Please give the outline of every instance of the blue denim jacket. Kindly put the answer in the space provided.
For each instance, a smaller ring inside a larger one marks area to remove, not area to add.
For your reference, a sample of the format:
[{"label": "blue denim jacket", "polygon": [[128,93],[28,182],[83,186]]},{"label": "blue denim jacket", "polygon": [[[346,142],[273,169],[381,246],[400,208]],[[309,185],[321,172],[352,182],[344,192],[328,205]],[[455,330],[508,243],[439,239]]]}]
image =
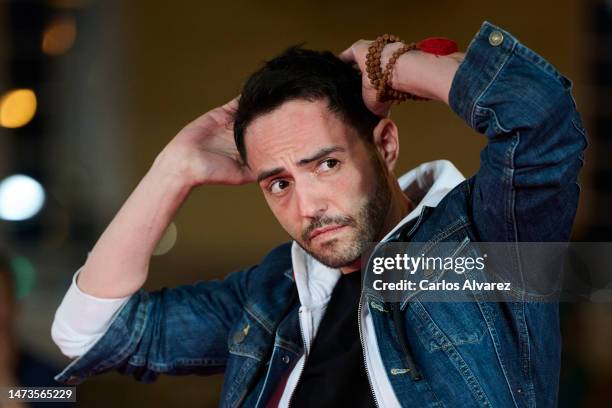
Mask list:
[{"label": "blue denim jacket", "polygon": [[[477,241],[509,242],[528,241],[568,241],[579,197],[577,179],[586,145],[585,132],[570,91],[572,83],[541,57],[516,40],[511,34],[485,21],[473,39],[453,81],[449,97],[450,107],[472,127],[488,138],[477,173],[448,193],[436,208],[425,207],[416,223],[400,230],[400,240],[431,243]],[[225,373],[220,406],[262,406],[302,353],[303,345],[298,324],[298,301],[292,273],[290,244],[284,244],[271,251],[258,266],[229,274],[224,280],[209,281],[153,292],[139,290],[116,315],[108,331],[87,353],[71,363],[56,379],[67,384],[78,384],[90,377],[113,369],[144,382],[154,381],[160,373],[173,375]],[[374,298],[362,299],[372,316],[381,357],[395,394],[404,407],[511,407],[556,406],[560,363],[560,333],[557,303],[526,302],[421,302],[418,296],[400,304],[405,336],[422,377],[415,378],[391,368],[407,366],[391,313]]]}]

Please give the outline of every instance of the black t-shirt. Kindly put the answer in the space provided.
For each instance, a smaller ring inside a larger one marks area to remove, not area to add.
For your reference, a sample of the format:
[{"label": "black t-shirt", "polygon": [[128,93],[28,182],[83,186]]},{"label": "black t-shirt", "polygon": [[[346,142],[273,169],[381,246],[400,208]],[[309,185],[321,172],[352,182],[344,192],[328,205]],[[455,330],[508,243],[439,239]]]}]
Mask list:
[{"label": "black t-shirt", "polygon": [[357,271],[341,276],[334,289],[319,328],[291,401],[292,407],[375,407],[372,391],[365,371],[364,360],[358,329],[358,308],[361,286],[361,273]]}]

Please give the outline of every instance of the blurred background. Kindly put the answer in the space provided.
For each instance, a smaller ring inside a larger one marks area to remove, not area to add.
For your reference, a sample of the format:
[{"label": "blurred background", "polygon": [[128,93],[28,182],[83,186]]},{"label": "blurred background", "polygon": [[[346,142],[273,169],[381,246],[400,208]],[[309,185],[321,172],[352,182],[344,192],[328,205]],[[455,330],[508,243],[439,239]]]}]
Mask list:
[{"label": "blurred background", "polygon": [[[68,363],[49,338],[52,318],[74,274],[99,236],[165,144],[190,120],[234,97],[249,74],[289,45],[305,42],[307,48],[341,51],[360,38],[372,39],[383,32],[395,33],[409,42],[436,35],[454,38],[464,50],[485,19],[506,29],[553,64],[575,84],[573,92],[591,139],[582,179],[582,192],[573,241],[610,241],[612,230],[612,0],[418,1],[363,2],[355,0],[233,1],[229,2],[126,0],[0,0],[0,249],[8,258],[7,269],[15,282],[14,300],[0,290],[0,307],[10,311],[16,323],[19,349],[58,371]],[[154,256],[147,288],[152,289],[225,276],[230,271],[255,264],[270,248],[289,239],[273,217],[256,185],[237,187],[207,187],[195,190],[181,209]],[[564,347],[560,405],[564,407],[612,406],[612,317],[610,304],[562,304]],[[406,103],[394,109],[393,116],[399,126],[403,151],[397,167],[398,175],[425,161],[443,158],[451,160],[467,176],[475,172],[484,140],[441,103]],[[139,384],[130,377],[108,374],[89,380],[77,389],[81,407],[144,405],[216,406],[223,376],[162,378],[152,385]]]}]

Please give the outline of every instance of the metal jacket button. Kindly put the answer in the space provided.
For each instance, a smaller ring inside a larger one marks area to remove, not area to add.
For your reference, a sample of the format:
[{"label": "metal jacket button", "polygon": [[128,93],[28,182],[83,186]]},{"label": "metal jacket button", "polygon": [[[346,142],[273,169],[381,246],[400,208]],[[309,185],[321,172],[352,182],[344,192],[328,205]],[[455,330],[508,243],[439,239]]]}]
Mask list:
[{"label": "metal jacket button", "polygon": [[250,325],[247,324],[243,329],[238,331],[234,333],[233,339],[235,343],[241,343],[246,337],[250,329]]},{"label": "metal jacket button", "polygon": [[489,38],[489,42],[492,46],[496,46],[500,45],[503,41],[503,34],[499,31],[495,30],[490,33]]}]

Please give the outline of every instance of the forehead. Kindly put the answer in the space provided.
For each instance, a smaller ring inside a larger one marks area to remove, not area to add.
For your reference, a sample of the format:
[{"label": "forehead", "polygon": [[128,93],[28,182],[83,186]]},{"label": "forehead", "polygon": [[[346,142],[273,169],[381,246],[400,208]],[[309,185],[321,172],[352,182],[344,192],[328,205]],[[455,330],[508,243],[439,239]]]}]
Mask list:
[{"label": "forehead", "polygon": [[302,155],[306,155],[322,147],[333,145],[349,146],[356,140],[357,135],[353,127],[344,122],[338,115],[330,111],[325,100],[310,101],[304,100],[293,100],[285,103],[273,111],[258,117],[249,125],[245,137],[245,143],[248,161],[252,168],[256,168],[274,159],[283,156],[295,158]]}]

